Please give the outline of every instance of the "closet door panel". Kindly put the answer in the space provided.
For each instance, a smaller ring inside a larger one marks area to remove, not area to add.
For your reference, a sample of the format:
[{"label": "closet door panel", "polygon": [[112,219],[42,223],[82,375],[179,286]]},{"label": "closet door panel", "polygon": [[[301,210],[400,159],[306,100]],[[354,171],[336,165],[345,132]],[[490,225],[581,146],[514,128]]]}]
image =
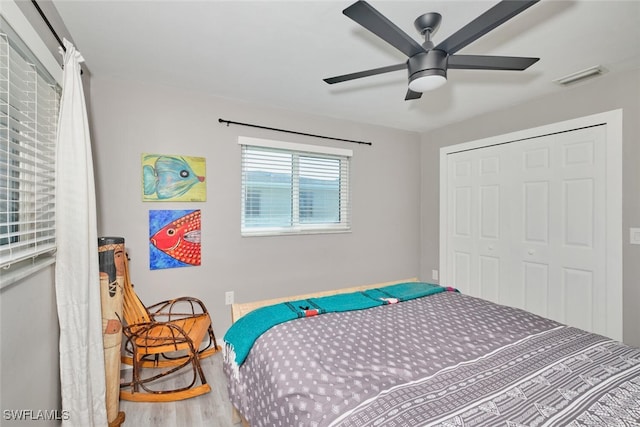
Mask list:
[{"label": "closet door panel", "polygon": [[463,152],[449,157],[448,171],[451,190],[448,195],[448,223],[453,227],[448,246],[450,263],[447,267],[447,272],[457,287],[462,291],[475,296],[485,296],[489,299],[498,299],[505,295],[502,288],[505,264],[499,261],[509,249],[501,237],[503,226],[502,219],[505,215],[505,205],[502,200],[503,170],[504,161],[503,152],[499,147],[489,147],[480,153],[472,152]]},{"label": "closet door panel", "polygon": [[607,314],[606,261],[607,257],[606,244],[606,146],[605,125],[559,134],[556,141],[560,148],[559,161],[560,166],[556,172],[561,187],[560,192],[562,196],[561,231],[562,240],[558,252],[558,262],[562,271],[561,283],[564,287],[564,298],[565,323],[598,333],[607,334]]},{"label": "closet door panel", "polygon": [[477,270],[472,273],[479,285],[477,295],[483,298],[500,302],[504,299],[511,299],[509,292],[505,292],[505,279],[509,274],[508,270],[509,264],[502,261],[509,249],[507,242],[503,239],[506,216],[504,198],[504,183],[508,180],[504,177],[508,170],[504,149],[498,146],[484,148],[481,153],[469,152],[473,157],[473,164],[477,165],[477,172],[473,180],[473,187],[478,205],[478,215],[475,219],[475,223],[478,230],[477,241]]},{"label": "closet door panel", "polygon": [[525,182],[523,188],[524,196],[524,239],[526,243],[539,244],[547,245],[549,237],[549,181],[537,181],[535,182]]},{"label": "closet door panel", "polygon": [[525,291],[525,302],[524,309],[534,313],[545,317],[549,317],[549,307],[547,303],[549,299],[549,266],[545,264],[536,263],[524,261],[522,266],[523,276],[523,280]]},{"label": "closet door panel", "polygon": [[563,196],[563,226],[564,232],[563,241],[564,245],[571,247],[580,247],[592,249],[594,237],[593,234],[595,229],[594,218],[594,183],[592,178],[565,179],[562,186]]},{"label": "closet door panel", "polygon": [[594,331],[594,317],[590,308],[593,306],[594,300],[593,271],[568,268],[564,267],[562,277],[564,311],[563,322],[576,327],[590,331]]},{"label": "closet door panel", "polygon": [[451,159],[448,178],[452,185],[448,196],[449,210],[449,222],[451,226],[451,242],[449,254],[451,261],[447,268],[447,272],[461,291],[473,294],[475,287],[477,292],[477,282],[471,280],[472,266],[472,253],[476,251],[476,243],[473,238],[472,219],[475,209],[473,199],[473,191],[472,187],[473,177],[471,155],[461,155]]},{"label": "closet door panel", "polygon": [[607,321],[605,280],[606,244],[606,223],[605,126],[587,128],[455,153],[447,155],[449,178],[447,186],[449,237],[447,241],[448,253],[447,275],[462,292],[526,310],[573,326],[605,334]]},{"label": "closet door panel", "polygon": [[558,320],[549,302],[554,297],[553,264],[553,235],[552,231],[555,212],[552,197],[554,189],[552,174],[556,153],[553,136],[547,136],[525,141],[508,144],[510,156],[515,169],[512,178],[515,184],[511,196],[513,230],[510,236],[512,244],[512,262],[518,266],[519,270],[513,277],[516,286],[524,288],[524,296],[520,308]]},{"label": "closet door panel", "polygon": [[481,239],[492,239],[497,240],[501,237],[499,232],[500,224],[500,186],[497,184],[492,184],[490,185],[484,185],[479,187],[479,199],[480,207],[479,211],[480,215],[479,222],[479,231]]},{"label": "closet door panel", "polygon": [[479,297],[493,301],[498,301],[500,298],[500,291],[499,287],[500,281],[500,259],[496,257],[480,255],[479,258],[479,282],[480,288]]}]

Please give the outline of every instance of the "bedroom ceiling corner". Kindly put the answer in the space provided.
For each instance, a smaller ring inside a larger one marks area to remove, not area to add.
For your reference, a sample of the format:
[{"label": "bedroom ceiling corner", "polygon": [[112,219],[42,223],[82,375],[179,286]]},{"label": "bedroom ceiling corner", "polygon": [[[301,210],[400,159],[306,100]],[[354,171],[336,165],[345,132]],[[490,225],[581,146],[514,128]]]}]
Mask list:
[{"label": "bedroom ceiling corner", "polygon": [[[407,60],[406,56],[341,13],[354,1],[200,1],[182,0],[155,2],[133,0],[125,1],[52,0],[86,62],[86,67],[94,78],[117,78],[175,87],[262,105],[415,131],[428,131],[490,111],[502,109],[552,92],[568,90],[552,81],[564,76],[597,65],[612,74],[640,68],[640,1],[542,0],[460,50],[458,54],[475,55],[540,57],[539,61],[523,71],[449,69],[445,86],[424,93],[420,99],[404,101],[407,90],[407,72],[401,70],[333,85],[325,84],[323,78],[401,63]],[[429,11],[442,14],[442,21],[434,39],[436,45],[498,3],[494,1],[371,1],[370,4],[418,43],[423,41],[412,24],[417,17]]]}]

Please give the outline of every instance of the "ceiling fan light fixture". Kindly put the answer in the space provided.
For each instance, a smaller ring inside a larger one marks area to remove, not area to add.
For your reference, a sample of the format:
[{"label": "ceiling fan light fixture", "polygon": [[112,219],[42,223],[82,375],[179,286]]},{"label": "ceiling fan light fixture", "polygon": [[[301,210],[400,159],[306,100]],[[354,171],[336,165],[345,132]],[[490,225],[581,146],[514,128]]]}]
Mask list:
[{"label": "ceiling fan light fixture", "polygon": [[409,84],[409,89],[412,91],[421,93],[439,88],[445,84],[447,80],[445,71],[440,69],[428,69],[430,70],[425,70],[415,73],[410,77]]}]

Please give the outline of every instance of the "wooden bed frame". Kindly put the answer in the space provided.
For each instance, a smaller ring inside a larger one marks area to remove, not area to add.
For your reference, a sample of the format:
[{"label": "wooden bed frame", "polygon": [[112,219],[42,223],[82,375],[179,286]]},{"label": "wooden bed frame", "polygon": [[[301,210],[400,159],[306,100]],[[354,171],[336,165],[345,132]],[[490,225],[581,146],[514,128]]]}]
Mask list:
[{"label": "wooden bed frame", "polygon": [[[373,284],[356,286],[334,290],[324,291],[278,298],[245,303],[236,303],[231,305],[231,313],[232,323],[234,323],[239,319],[250,312],[259,308],[284,302],[312,298],[355,292],[369,289],[376,288],[402,283],[419,281],[416,277],[408,279],[384,282]],[[232,404],[232,422],[235,424],[241,423],[245,427],[249,427],[249,423],[244,419],[236,408]]]},{"label": "wooden bed frame", "polygon": [[245,303],[236,303],[231,305],[231,311],[232,323],[235,323],[239,319],[250,312],[259,308],[284,302],[312,298],[334,295],[338,294],[355,292],[374,288],[378,288],[395,284],[418,281],[416,277],[408,279],[391,281],[373,284],[356,286],[334,290],[322,291],[313,293],[290,296],[271,299]]}]

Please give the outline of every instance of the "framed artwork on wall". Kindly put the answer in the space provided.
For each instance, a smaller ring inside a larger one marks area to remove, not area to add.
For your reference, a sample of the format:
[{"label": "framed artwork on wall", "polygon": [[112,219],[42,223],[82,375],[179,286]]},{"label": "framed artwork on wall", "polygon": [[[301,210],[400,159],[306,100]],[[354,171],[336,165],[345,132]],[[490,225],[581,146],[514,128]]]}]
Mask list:
[{"label": "framed artwork on wall", "polygon": [[142,153],[142,161],[143,201],[194,201],[199,202],[206,201],[206,165],[204,157],[152,154]]},{"label": "framed artwork on wall", "polygon": [[201,210],[149,210],[149,243],[150,269],[152,270],[193,266],[199,266],[201,262]]}]

